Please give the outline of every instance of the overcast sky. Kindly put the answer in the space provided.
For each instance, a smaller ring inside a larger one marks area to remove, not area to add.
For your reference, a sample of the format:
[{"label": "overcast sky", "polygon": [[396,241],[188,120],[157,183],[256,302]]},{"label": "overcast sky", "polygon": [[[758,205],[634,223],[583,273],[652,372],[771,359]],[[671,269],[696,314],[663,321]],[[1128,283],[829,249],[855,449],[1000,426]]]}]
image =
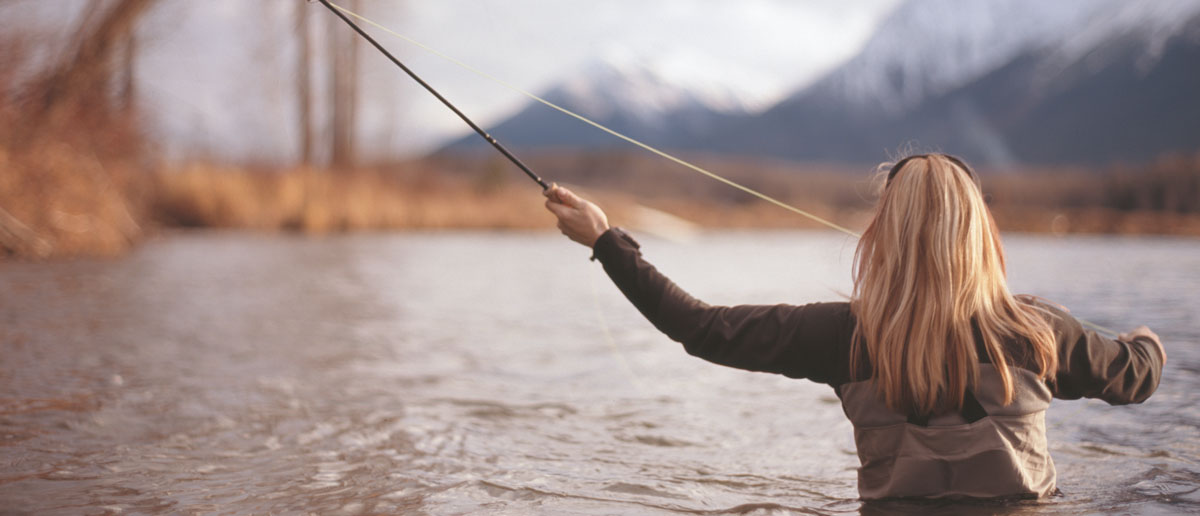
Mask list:
[{"label": "overcast sky", "polygon": [[[698,86],[732,88],[758,104],[773,100],[812,80],[855,53],[896,0],[603,0],[429,0],[398,2],[367,0],[367,17],[521,87],[539,92],[593,60],[612,56],[649,61]],[[291,10],[299,0],[209,0],[202,2],[168,0],[142,28],[147,44],[138,73],[161,133],[182,156],[193,147],[234,157],[285,158],[295,151],[291,58]],[[422,151],[467,129],[459,120],[370,48],[364,48],[361,61],[365,78],[364,111],[360,126],[362,144],[384,154],[403,155]],[[427,54],[400,39],[378,33],[379,40],[482,125],[497,121],[525,104],[524,98]],[[318,4],[305,4],[322,21],[332,16]]]}]

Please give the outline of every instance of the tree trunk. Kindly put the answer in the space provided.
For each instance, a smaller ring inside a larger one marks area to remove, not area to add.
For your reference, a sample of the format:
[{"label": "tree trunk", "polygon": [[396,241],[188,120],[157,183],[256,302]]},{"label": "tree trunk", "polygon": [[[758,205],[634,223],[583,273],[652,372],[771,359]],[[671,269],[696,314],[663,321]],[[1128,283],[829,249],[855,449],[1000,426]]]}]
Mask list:
[{"label": "tree trunk", "polygon": [[121,66],[121,77],[122,85],[120,95],[120,108],[124,116],[128,117],[134,114],[137,94],[136,87],[135,67],[137,48],[137,39],[134,32],[130,31],[125,36]]},{"label": "tree trunk", "polygon": [[297,56],[296,68],[297,80],[297,97],[298,127],[300,133],[299,152],[301,165],[307,167],[313,164],[313,127],[312,112],[313,98],[311,84],[311,41],[308,12],[310,7],[308,3],[295,2],[296,14]]},{"label": "tree trunk", "polygon": [[[355,127],[357,106],[358,80],[358,57],[359,37],[345,27],[337,27],[332,39],[332,50],[333,64],[331,68],[333,75],[332,86],[332,145],[331,162],[334,167],[343,168],[352,167],[355,163]],[[360,12],[361,0],[351,0],[348,7],[351,11]]]},{"label": "tree trunk", "polygon": [[41,92],[39,111],[36,115],[36,119],[45,120],[54,117],[61,107],[86,104],[93,108],[101,110],[111,106],[114,100],[110,94],[114,70],[114,55],[122,48],[121,43],[133,32],[136,22],[158,0],[120,0],[102,14],[93,9],[81,21],[73,47],[47,77]]}]

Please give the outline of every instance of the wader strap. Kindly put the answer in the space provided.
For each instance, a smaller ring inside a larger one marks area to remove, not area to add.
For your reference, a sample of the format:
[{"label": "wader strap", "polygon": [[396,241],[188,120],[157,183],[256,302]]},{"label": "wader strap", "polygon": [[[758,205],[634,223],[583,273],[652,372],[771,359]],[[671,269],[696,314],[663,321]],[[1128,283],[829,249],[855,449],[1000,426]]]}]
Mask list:
[{"label": "wader strap", "polygon": [[[963,405],[960,414],[968,423],[973,423],[988,416],[986,411],[975,397],[969,388],[964,393]],[[921,415],[911,414],[907,417],[907,422],[911,424],[923,427],[927,427],[931,414],[925,414]]]}]

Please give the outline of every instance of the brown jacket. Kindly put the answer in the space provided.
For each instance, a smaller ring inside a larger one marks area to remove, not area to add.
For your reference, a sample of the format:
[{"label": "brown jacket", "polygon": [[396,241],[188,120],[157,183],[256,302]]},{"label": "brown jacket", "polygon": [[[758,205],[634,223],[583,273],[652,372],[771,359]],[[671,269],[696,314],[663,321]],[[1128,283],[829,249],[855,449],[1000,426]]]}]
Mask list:
[{"label": "brown jacket", "polygon": [[[718,364],[753,371],[770,372],[827,384],[835,389],[853,426],[860,459],[859,490],[864,499],[904,496],[936,497],[951,496],[991,497],[1016,495],[1043,496],[1055,491],[1055,471],[1045,443],[1044,412],[1053,396],[1061,399],[1098,398],[1112,404],[1138,403],[1148,398],[1158,386],[1163,361],[1154,342],[1145,337],[1129,342],[1108,339],[1083,329],[1079,322],[1058,308],[1043,304],[1058,336],[1059,368],[1049,379],[1039,379],[1033,362],[1014,364],[1015,400],[1004,406],[997,373],[981,351],[980,379],[972,394],[974,410],[936,415],[926,420],[892,412],[877,398],[868,367],[850,371],[851,339],[856,322],[847,302],[834,302],[793,305],[712,306],[693,298],[644,260],[635,241],[618,228],[605,232],[594,245],[594,254],[618,288],[653,325],[693,355]],[[1012,342],[1016,362],[1027,356],[1028,343]]]}]

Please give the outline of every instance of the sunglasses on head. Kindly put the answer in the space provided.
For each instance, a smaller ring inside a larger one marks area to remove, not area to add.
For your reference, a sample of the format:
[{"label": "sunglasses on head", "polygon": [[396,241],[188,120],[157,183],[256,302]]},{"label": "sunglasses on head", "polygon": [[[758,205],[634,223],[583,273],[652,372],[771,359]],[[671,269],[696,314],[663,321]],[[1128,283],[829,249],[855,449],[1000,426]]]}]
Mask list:
[{"label": "sunglasses on head", "polygon": [[950,161],[957,166],[968,173],[969,176],[978,186],[980,183],[979,179],[973,170],[960,159],[952,155],[939,153],[933,154],[920,154],[909,156],[900,160],[892,166],[888,173],[885,185],[889,185],[892,179],[910,160],[918,158],[927,158],[931,156],[940,156]]}]

